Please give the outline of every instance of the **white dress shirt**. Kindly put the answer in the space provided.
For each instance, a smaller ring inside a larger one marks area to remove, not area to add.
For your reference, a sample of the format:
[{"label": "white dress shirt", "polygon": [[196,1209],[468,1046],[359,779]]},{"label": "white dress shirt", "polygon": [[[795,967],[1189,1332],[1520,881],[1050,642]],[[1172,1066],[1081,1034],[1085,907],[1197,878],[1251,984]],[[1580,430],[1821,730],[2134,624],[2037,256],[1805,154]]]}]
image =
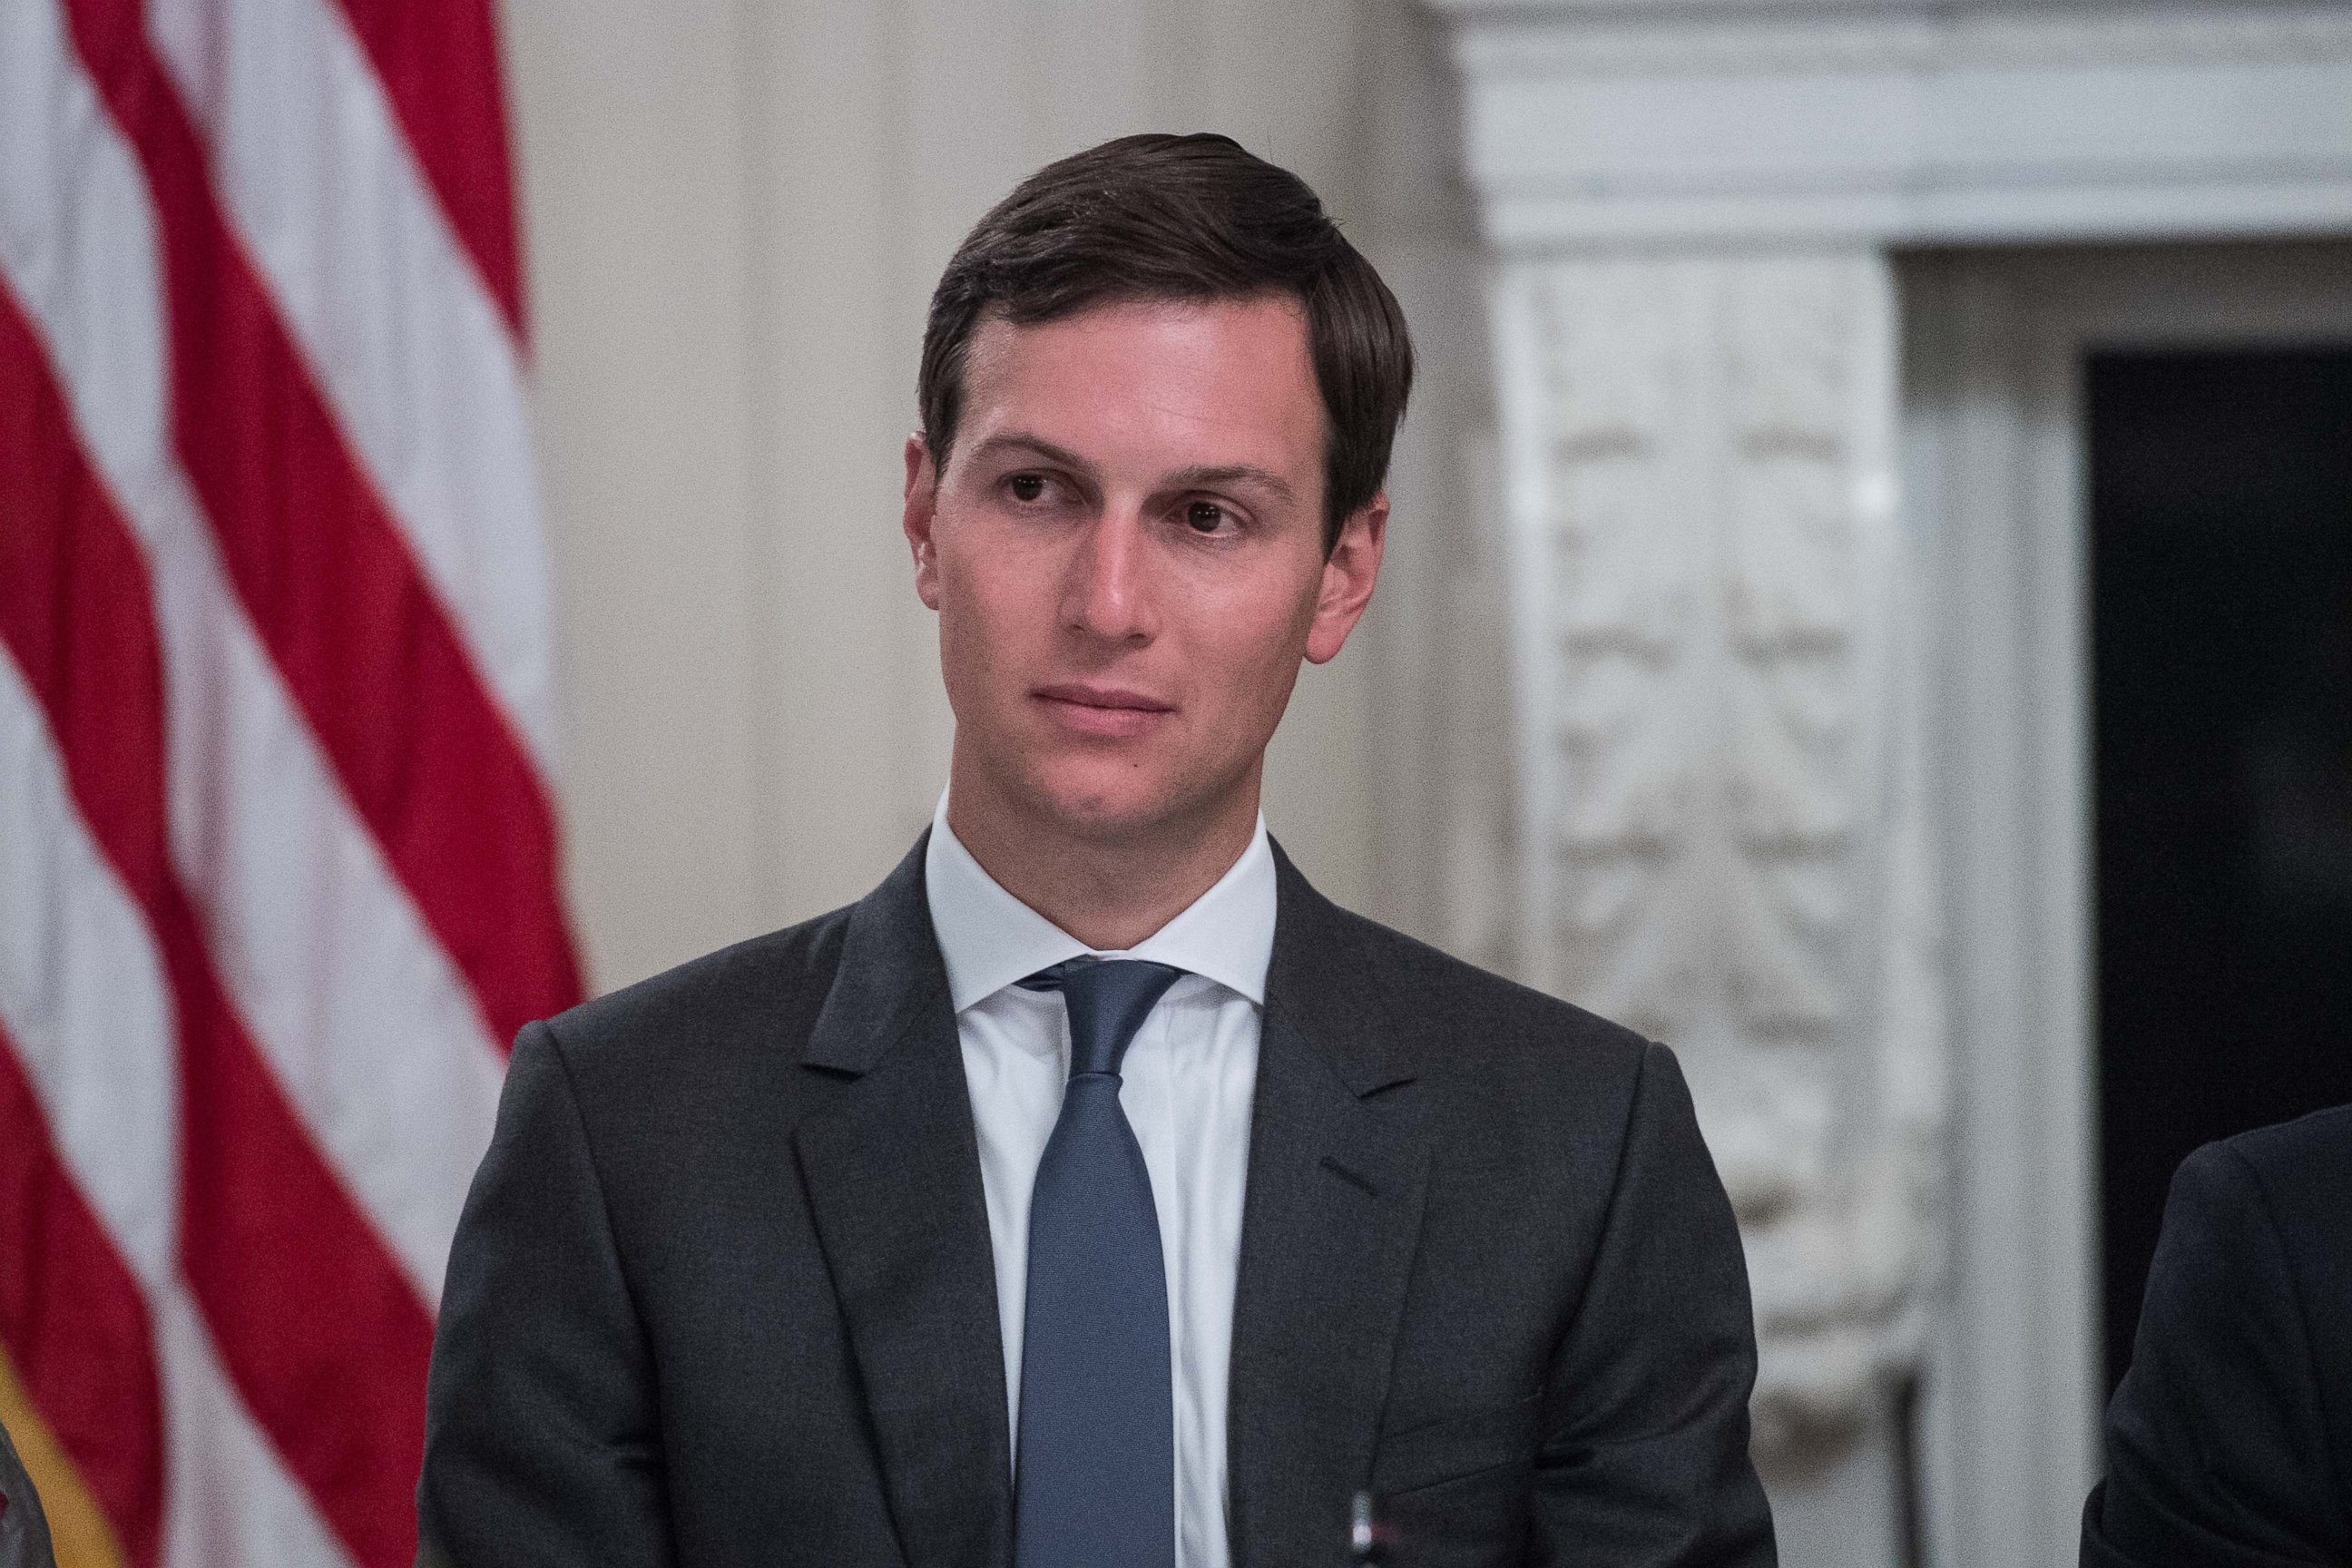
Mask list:
[{"label": "white dress shirt", "polygon": [[946,967],[974,1118],[992,1246],[1011,1427],[1017,1444],[1030,1205],[1038,1164],[1059,1112],[1070,1061],[1067,1014],[1060,993],[1024,991],[1015,982],[1081,953],[1158,962],[1187,972],[1160,999],[1129,1046],[1121,1068],[1120,1104],[1143,1152],[1160,1231],[1170,1309],[1177,1568],[1228,1568],[1225,1508],[1227,1377],[1250,1128],[1265,985],[1276,922],[1277,879],[1263,818],[1244,853],[1215,885],[1154,934],[1124,953],[1092,950],[1012,896],[983,869],[949,828],[943,795],[926,853],[927,902]]}]

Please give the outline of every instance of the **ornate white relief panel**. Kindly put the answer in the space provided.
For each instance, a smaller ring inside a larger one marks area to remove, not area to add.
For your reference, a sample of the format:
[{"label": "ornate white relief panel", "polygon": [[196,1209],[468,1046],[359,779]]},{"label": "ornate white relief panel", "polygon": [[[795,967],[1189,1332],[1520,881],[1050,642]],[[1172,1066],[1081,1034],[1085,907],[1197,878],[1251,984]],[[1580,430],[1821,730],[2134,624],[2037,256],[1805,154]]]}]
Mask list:
[{"label": "ornate white relief panel", "polygon": [[1763,1359],[1756,1410],[1766,1447],[1806,1447],[1861,1425],[1887,1377],[1916,1362],[1936,1248],[1943,1093],[1932,875],[1920,794],[1911,575],[1894,510],[1895,315],[1889,267],[1875,250],[1738,256],[1643,253],[1507,262],[1496,294],[1512,567],[1525,868],[1524,961],[1532,980],[1676,1047],[1747,1240]]}]

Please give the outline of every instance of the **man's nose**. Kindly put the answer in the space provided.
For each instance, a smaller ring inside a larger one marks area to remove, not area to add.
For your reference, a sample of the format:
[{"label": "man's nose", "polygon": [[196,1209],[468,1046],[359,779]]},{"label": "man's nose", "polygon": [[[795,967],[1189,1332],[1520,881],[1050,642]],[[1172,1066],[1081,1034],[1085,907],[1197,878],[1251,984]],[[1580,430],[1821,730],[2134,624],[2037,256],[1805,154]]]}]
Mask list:
[{"label": "man's nose", "polygon": [[1094,638],[1114,642],[1147,642],[1152,634],[1150,585],[1150,540],[1139,507],[1116,503],[1106,506],[1088,528],[1071,564],[1065,602],[1065,620],[1071,629]]}]

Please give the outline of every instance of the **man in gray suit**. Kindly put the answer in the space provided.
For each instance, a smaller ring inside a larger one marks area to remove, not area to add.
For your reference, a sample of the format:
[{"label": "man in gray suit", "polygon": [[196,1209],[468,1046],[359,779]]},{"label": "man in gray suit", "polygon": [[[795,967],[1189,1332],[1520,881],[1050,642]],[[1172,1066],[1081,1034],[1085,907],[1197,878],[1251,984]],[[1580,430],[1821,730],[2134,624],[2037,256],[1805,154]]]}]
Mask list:
[{"label": "man in gray suit", "polygon": [[525,1030],[452,1258],[433,1368],[420,1521],[425,1553],[454,1564],[896,1564],[1048,1568],[1319,1568],[1364,1549],[1418,1564],[1770,1564],[1771,1522],[1746,1450],[1754,1349],[1739,1238],[1672,1056],[1623,1029],[1465,965],[1331,905],[1281,856],[1257,810],[1264,754],[1302,662],[1336,656],[1374,590],[1389,505],[1381,487],[1412,367],[1396,302],[1299,181],[1219,137],[1125,138],[1042,170],[980,222],[935,292],[920,365],[921,432],[908,442],[905,528],[957,722],[949,787],[930,831],[879,888],[857,905],[710,956]]},{"label": "man in gray suit", "polygon": [[50,1538],[40,1500],[5,1426],[0,1426],[0,1568],[55,1568]]}]

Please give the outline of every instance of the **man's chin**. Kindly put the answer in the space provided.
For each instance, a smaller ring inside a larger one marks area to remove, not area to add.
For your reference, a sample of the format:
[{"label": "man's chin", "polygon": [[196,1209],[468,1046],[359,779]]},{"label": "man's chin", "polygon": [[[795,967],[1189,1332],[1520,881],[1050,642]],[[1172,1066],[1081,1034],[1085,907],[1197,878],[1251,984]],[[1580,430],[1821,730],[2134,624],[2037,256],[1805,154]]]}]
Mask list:
[{"label": "man's chin", "polygon": [[1152,841],[1167,834],[1183,816],[1159,801],[1086,795],[1072,798],[1049,795],[1042,803],[1042,826],[1071,841],[1103,847]]},{"label": "man's chin", "polygon": [[1162,781],[1138,778],[1130,769],[1108,776],[1034,779],[1031,798],[1040,826],[1074,842],[1104,847],[1150,843],[1186,832],[1213,815],[1202,802]]}]

